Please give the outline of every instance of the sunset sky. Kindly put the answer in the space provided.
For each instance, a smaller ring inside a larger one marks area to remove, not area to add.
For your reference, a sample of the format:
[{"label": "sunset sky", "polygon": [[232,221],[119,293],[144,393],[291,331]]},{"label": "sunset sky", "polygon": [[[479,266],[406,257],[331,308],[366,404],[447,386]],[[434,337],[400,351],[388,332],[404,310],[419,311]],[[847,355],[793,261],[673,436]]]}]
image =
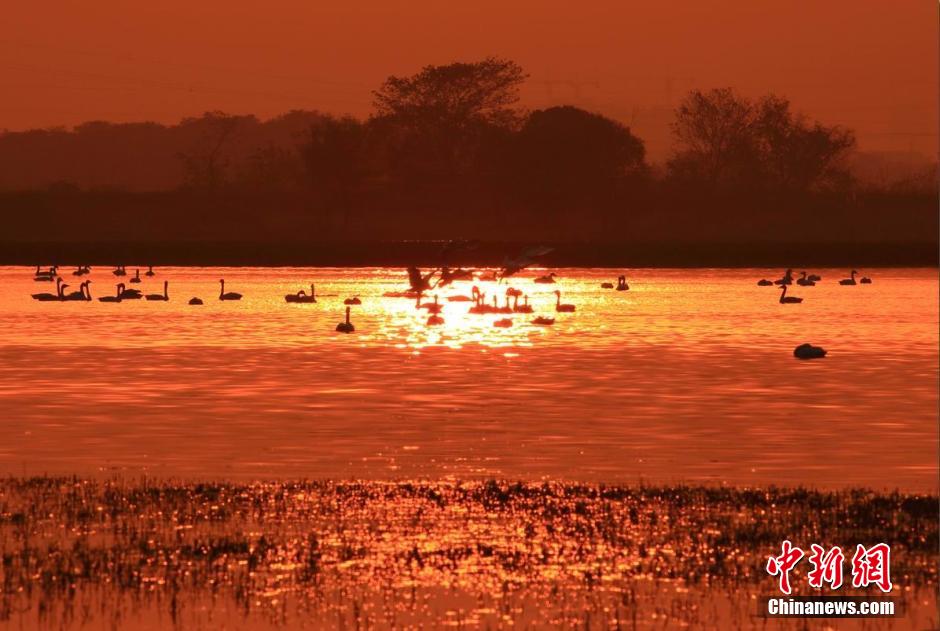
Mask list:
[{"label": "sunset sky", "polygon": [[654,161],[667,152],[669,111],[687,89],[731,85],[749,96],[774,91],[790,97],[796,107],[828,123],[842,123],[857,129],[861,150],[912,150],[935,156],[937,144],[938,8],[932,0],[833,0],[676,2],[613,0],[574,3],[551,0],[448,2],[417,0],[405,3],[368,1],[329,3],[306,0],[245,1],[233,0],[167,0],[145,3],[110,0],[87,2],[55,0],[41,3],[7,3],[0,40],[0,80],[5,96],[0,102],[0,130],[71,124],[96,119],[119,121],[152,120],[169,123],[213,109],[268,117],[293,108],[368,115],[372,90],[389,74],[410,74],[425,65],[497,55],[517,60],[531,75],[523,94],[523,105],[531,108],[564,101],[603,113],[632,125],[647,142]]}]

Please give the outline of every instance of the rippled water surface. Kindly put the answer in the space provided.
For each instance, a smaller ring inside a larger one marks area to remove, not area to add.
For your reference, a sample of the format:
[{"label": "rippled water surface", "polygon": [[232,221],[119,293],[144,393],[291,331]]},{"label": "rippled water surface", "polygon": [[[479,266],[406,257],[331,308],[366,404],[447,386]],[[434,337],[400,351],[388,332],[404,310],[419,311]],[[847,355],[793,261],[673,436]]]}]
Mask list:
[{"label": "rippled water surface", "polygon": [[[838,286],[848,270],[812,270],[824,277],[816,287],[793,287],[803,304],[779,305],[779,289],[756,286],[757,278],[778,278],[780,270],[628,270],[629,292],[600,289],[619,273],[608,270],[560,270],[556,286],[533,283],[540,270],[525,271],[507,285],[526,291],[535,314],[468,315],[468,303],[446,301],[447,296],[471,294],[471,282],[438,289],[445,325],[431,328],[412,300],[381,295],[407,286],[404,270],[160,268],[136,287],[157,294],[168,279],[170,302],[99,303],[96,297],[112,293],[117,279],[105,267],[91,270],[93,302],[36,302],[29,294],[51,290],[51,284],[32,281],[32,268],[0,268],[0,471],[11,474],[70,473],[234,478],[307,477],[573,479],[611,482],[680,481],[936,490],[937,475],[938,283],[936,269],[868,269],[873,285]],[[807,340],[830,350],[827,359],[807,362],[793,359],[792,348]],[[335,333],[345,298],[356,294],[363,304],[352,307],[353,335]],[[286,304],[283,296],[316,283],[317,304]],[[507,284],[480,282],[480,289],[503,302]],[[222,276],[228,290],[245,294],[239,303],[217,300]],[[555,313],[555,288],[576,313]],[[528,323],[538,313],[558,318],[551,328]],[[494,319],[512,317],[510,328],[493,327]],[[81,279],[61,270],[72,291]],[[205,306],[188,306],[191,296],[202,296]]]}]

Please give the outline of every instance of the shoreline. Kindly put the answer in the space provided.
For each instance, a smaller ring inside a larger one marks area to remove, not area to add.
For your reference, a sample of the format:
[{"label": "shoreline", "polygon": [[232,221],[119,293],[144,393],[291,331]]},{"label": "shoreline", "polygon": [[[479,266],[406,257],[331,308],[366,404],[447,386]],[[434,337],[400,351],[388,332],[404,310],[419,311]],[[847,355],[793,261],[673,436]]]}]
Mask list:
[{"label": "shoreline", "polygon": [[768,268],[857,267],[880,268],[903,267],[938,267],[940,261],[936,242],[926,240],[918,243],[861,243],[857,242],[803,243],[699,243],[621,242],[616,243],[480,242],[471,249],[454,253],[443,260],[442,251],[447,241],[220,242],[198,241],[168,244],[141,241],[136,243],[92,242],[0,242],[0,265],[47,266],[51,264],[105,266],[120,264],[141,264],[162,266],[277,267],[436,267],[446,263],[452,267],[494,267],[532,246],[548,246],[554,250],[542,257],[536,267],[595,268],[741,268],[764,267]]}]

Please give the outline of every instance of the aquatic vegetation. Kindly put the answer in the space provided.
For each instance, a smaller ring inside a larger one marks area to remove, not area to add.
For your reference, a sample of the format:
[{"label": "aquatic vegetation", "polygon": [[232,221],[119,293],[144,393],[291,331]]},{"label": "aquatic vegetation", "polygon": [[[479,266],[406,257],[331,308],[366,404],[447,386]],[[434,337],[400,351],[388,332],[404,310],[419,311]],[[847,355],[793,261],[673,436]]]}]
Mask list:
[{"label": "aquatic vegetation", "polygon": [[740,489],[716,487],[628,487],[563,483],[451,482],[347,482],[197,483],[39,477],[0,480],[0,623],[76,628],[90,621],[165,620],[183,628],[213,628],[225,621],[256,628],[305,621],[316,627],[434,625],[495,627],[512,623],[590,627],[702,625],[720,615],[731,626],[751,626],[757,596],[771,594],[774,584],[762,570],[764,559],[786,538],[846,546],[888,539],[892,546],[892,576],[909,611],[936,611],[937,496],[859,491],[824,492],[801,489]]}]

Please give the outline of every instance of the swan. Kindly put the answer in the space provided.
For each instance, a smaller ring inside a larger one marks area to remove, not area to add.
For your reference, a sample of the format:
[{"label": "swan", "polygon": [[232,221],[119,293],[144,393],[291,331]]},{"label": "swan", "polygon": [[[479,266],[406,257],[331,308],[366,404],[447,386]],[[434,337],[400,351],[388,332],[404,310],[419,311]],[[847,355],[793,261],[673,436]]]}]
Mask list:
[{"label": "swan", "polygon": [[512,319],[508,318],[496,320],[492,323],[494,327],[507,328],[511,327],[513,323]]},{"label": "swan", "polygon": [[344,302],[345,305],[361,305],[361,301],[359,297],[355,295],[355,297],[345,299]]},{"label": "swan", "polygon": [[58,277],[56,280],[56,294],[46,292],[33,294],[30,296],[34,299],[40,301],[52,301],[59,300],[61,295],[62,289],[61,291],[62,280]]},{"label": "swan", "polygon": [[203,305],[204,304],[202,300],[200,298],[196,297],[192,297],[188,302],[189,305],[193,305],[194,306],[199,305]]},{"label": "swan", "polygon": [[541,276],[534,279],[534,283],[547,284],[552,284],[556,282],[555,280],[556,274],[553,272],[546,275]]},{"label": "swan", "polygon": [[855,278],[858,272],[853,269],[850,274],[850,278],[840,280],[838,284],[846,286],[851,285],[857,285]]},{"label": "swan", "polygon": [[506,296],[512,297],[516,297],[521,296],[523,292],[520,290],[515,288],[509,287],[506,291]]},{"label": "swan", "polygon": [[[139,289],[129,289],[123,288],[121,295],[122,300],[125,300],[132,299],[130,300],[141,299],[143,296]],[[120,286],[124,287],[123,282]]]},{"label": "swan", "polygon": [[130,279],[129,282],[132,283],[140,283],[141,281],[140,275],[139,273],[139,269],[135,269],[135,276]]},{"label": "swan", "polygon": [[91,270],[86,266],[77,266],[75,270],[72,274],[74,276],[82,276],[88,274]]},{"label": "swan", "polygon": [[802,270],[802,276],[796,281],[798,285],[803,286],[815,286],[815,281],[811,280],[807,277],[807,272]]},{"label": "swan", "polygon": [[531,322],[532,324],[539,325],[553,325],[556,319],[552,318],[543,316],[536,316]]},{"label": "swan", "polygon": [[486,293],[482,293],[477,286],[472,286],[472,293],[475,304],[469,309],[469,313],[476,314],[482,314],[489,313],[490,307],[484,303]]},{"label": "swan", "polygon": [[39,266],[37,266],[34,276],[34,281],[40,282],[47,281],[54,281],[57,277],[57,266],[51,266],[48,270],[44,271],[40,270]]},{"label": "swan", "polygon": [[351,308],[347,305],[345,315],[345,321],[337,324],[335,329],[337,332],[350,333],[354,332],[355,328],[350,319],[350,314]]},{"label": "swan", "polygon": [[783,290],[779,299],[779,304],[792,304],[801,303],[804,299],[800,297],[786,296],[787,285],[783,285],[781,290]]},{"label": "swan", "polygon": [[[66,301],[83,301],[90,300],[90,297],[86,297],[85,290],[87,286],[91,281],[84,281],[79,285],[80,289],[76,292],[72,292],[68,294],[64,294],[61,296],[61,300]],[[63,288],[67,286],[63,284]]]},{"label": "swan", "polygon": [[426,322],[428,326],[435,326],[444,324],[444,318],[436,313],[432,313],[428,318]]},{"label": "swan", "polygon": [[495,313],[508,314],[513,312],[512,308],[509,303],[509,296],[506,297],[504,306],[500,307],[497,303],[497,299],[495,295],[493,298],[493,312]]},{"label": "swan", "polygon": [[527,295],[524,295],[524,304],[519,306],[518,301],[518,295],[514,299],[513,308],[513,312],[520,313],[532,313],[533,311],[532,307],[528,304],[528,300]]},{"label": "swan", "polygon": [[796,347],[793,353],[796,358],[803,359],[809,359],[822,358],[826,356],[827,351],[821,347],[815,346],[808,343],[804,343]]},{"label": "swan", "polygon": [[289,294],[285,295],[285,301],[289,303],[316,303],[315,287],[313,283],[310,286],[310,295],[305,294],[304,290],[300,290],[295,294]]},{"label": "swan", "polygon": [[554,292],[556,295],[556,312],[574,312],[576,308],[574,304],[565,304],[561,303],[561,293],[558,289]]},{"label": "swan", "polygon": [[862,277],[859,282],[861,284],[871,284],[872,282],[870,278],[866,277]]},{"label": "swan", "polygon": [[607,282],[603,282],[605,283],[601,283],[601,288],[604,289],[613,289],[614,287],[613,283]]},{"label": "swan", "polygon": [[793,280],[792,275],[792,268],[787,268],[782,278],[775,281],[774,280],[774,284],[779,285],[788,285],[792,284]]},{"label": "swan", "polygon": [[811,274],[807,276],[807,280],[809,280],[815,282],[820,282],[822,279],[822,277],[818,275],[814,274]]},{"label": "swan", "polygon": [[125,276],[126,272],[123,265],[119,265],[112,271],[113,275],[118,276]]},{"label": "swan", "polygon": [[163,294],[152,294],[146,295],[146,300],[151,301],[168,301],[168,281],[164,280],[164,289]]},{"label": "swan", "polygon": [[99,302],[118,303],[122,301],[122,294],[124,290],[125,286],[122,282],[116,285],[116,295],[112,296],[103,296],[99,298]]},{"label": "swan", "polygon": [[625,276],[621,275],[618,279],[618,284],[616,288],[617,291],[624,291],[629,290],[629,285],[627,284]]},{"label": "swan", "polygon": [[242,298],[242,294],[235,292],[230,292],[226,293],[224,290],[224,279],[220,279],[220,289],[219,300],[239,300]]},{"label": "swan", "polygon": [[438,300],[438,296],[435,294],[433,302],[430,302],[421,304],[419,297],[417,308],[422,309],[420,308],[427,309],[430,314],[438,314],[442,311],[442,306],[440,305]]},{"label": "swan", "polygon": [[450,302],[469,302],[473,301],[473,298],[463,295],[454,295],[452,296],[448,296],[447,299]]},{"label": "swan", "polygon": [[759,286],[771,286],[775,283],[772,281],[766,279],[762,279],[757,282],[758,287]]},{"label": "swan", "polygon": [[151,277],[155,275],[152,265],[148,265],[148,270],[145,274],[146,276]]}]

